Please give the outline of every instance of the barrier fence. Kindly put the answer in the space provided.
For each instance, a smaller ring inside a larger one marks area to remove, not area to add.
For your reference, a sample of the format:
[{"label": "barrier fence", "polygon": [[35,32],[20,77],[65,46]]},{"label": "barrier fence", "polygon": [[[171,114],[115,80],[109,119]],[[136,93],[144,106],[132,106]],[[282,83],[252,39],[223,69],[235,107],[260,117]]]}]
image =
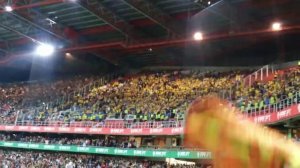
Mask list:
[{"label": "barrier fence", "polygon": [[99,154],[110,155],[125,156],[142,157],[165,158],[191,159],[211,159],[212,157],[211,152],[205,151],[200,151],[178,150],[155,149],[138,149],[124,148],[102,147],[95,147],[87,146],[87,147],[71,145],[58,145],[35,143],[16,142],[10,141],[0,141],[0,147],[26,149],[34,150],[53,151],[78,153]]},{"label": "barrier fence", "polygon": [[254,83],[252,82],[259,81],[263,81],[263,79],[268,77],[272,74],[274,73],[274,69],[272,65],[266,65],[264,66],[258,70],[256,71],[244,78],[244,84],[250,86]]},{"label": "barrier fence", "polygon": [[184,122],[183,120],[177,121],[162,121],[142,122],[133,122],[129,121],[129,122],[122,120],[118,120],[120,121],[109,121],[97,122],[91,121],[73,122],[53,121],[19,121],[14,124],[17,126],[37,126],[58,127],[74,127],[103,128],[128,128],[132,129],[149,128],[174,128],[183,127]]}]

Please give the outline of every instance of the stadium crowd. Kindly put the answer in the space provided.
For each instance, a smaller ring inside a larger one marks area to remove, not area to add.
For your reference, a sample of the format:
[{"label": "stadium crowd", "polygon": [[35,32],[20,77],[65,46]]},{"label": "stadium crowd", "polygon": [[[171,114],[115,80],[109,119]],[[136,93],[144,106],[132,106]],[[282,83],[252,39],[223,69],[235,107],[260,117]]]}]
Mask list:
[{"label": "stadium crowd", "polygon": [[[225,91],[230,94],[231,101],[243,111],[248,112],[256,110],[263,110],[270,106],[281,108],[282,104],[279,100],[286,99],[284,103],[290,104],[296,102],[300,102],[300,96],[296,94],[300,87],[300,72],[299,68],[290,69],[279,71],[274,75],[274,79],[265,82],[257,81],[250,86],[243,84],[242,78],[250,72],[230,72],[220,73],[216,72],[204,73],[189,71],[178,71],[155,73],[144,73],[122,78],[120,77],[107,84],[92,89],[84,93],[75,94],[69,101],[50,107],[46,105],[39,108],[27,109],[23,108],[20,112],[17,108],[12,108],[13,103],[8,103],[4,104],[5,101],[10,102],[18,102],[28,96],[31,100],[36,99],[40,101],[49,94],[59,96],[77,90],[88,83],[94,82],[95,78],[76,78],[72,80],[61,81],[48,84],[38,84],[32,85],[32,95],[27,91],[28,87],[21,85],[21,91],[14,91],[18,86],[5,89],[4,94],[0,95],[2,104],[0,120],[1,123],[13,123],[18,115],[18,121],[42,122],[54,120],[66,122],[85,121],[92,121],[101,122],[108,118],[123,119],[130,119],[141,122],[148,121],[156,121],[179,120],[183,119],[185,110],[190,102],[199,96],[206,95],[212,93],[221,93]],[[10,93],[10,89],[14,94]],[[40,94],[41,98],[38,98]]]},{"label": "stadium crowd", "polygon": [[[123,117],[128,114],[133,114],[135,119],[142,121],[152,120],[161,121],[177,118],[182,118],[181,113],[185,112],[185,110],[189,102],[199,95],[203,95],[223,89],[230,87],[230,82],[234,75],[213,73],[203,76],[199,76],[196,74],[191,74],[185,75],[179,72],[167,73],[147,74],[124,80],[115,81],[111,84],[93,89],[86,97],[79,96],[75,105],[82,107],[88,107],[88,111],[93,112],[100,108],[107,113],[115,113],[116,117],[123,116]],[[95,116],[87,114],[83,114],[81,119],[85,120],[89,117],[93,118]]]},{"label": "stadium crowd", "polygon": [[296,102],[300,102],[300,93],[299,95],[300,87],[300,68],[293,68],[291,69],[279,71],[274,74],[274,79],[266,82],[261,82],[255,81],[251,86],[245,87],[241,85],[235,85],[237,86],[234,90],[234,96],[233,100],[237,103],[236,104],[242,111],[247,112],[263,110],[269,107],[282,109],[283,104],[289,105]]},{"label": "stadium crowd", "polygon": [[102,121],[109,117],[120,119],[124,119],[129,116],[136,121],[155,121],[178,120],[182,120],[184,115],[185,110],[190,102],[198,96],[212,93],[216,93],[221,90],[225,90],[242,77],[237,73],[230,72],[224,73],[211,73],[201,74],[190,72],[181,72],[177,71],[170,73],[156,73],[144,74],[127,78],[120,78],[106,85],[92,89],[90,92],[84,95],[81,94],[75,95],[74,101],[66,104],[64,109],[70,109],[59,111],[56,109],[45,109],[41,111],[32,111],[23,115],[23,120],[38,121],[44,121],[57,114],[55,119],[68,122],[75,121]]},{"label": "stadium crowd", "polygon": [[[85,92],[76,92],[69,100],[49,106],[48,102],[73,92],[98,79],[94,77],[80,77],[47,83],[0,85],[0,123],[12,124],[19,120],[26,124],[41,123],[48,123],[52,121],[58,121],[69,124],[83,121],[86,122],[103,123],[109,119],[116,119],[142,122],[149,121],[153,122],[182,120],[186,109],[191,101],[197,97],[213,93],[229,93],[231,102],[247,114],[255,110],[269,110],[275,108],[282,108],[284,104],[300,103],[300,68],[276,71],[272,80],[266,81],[256,81],[250,86],[243,83],[246,72],[202,73],[187,71],[176,71],[160,73],[144,73],[128,77],[120,77],[104,85],[93,88]],[[86,155],[78,155],[62,153],[50,153],[0,150],[0,163],[3,168],[15,167],[20,168],[64,167],[69,168],[90,167],[101,168],[116,167],[149,168],[182,167],[193,168],[198,166],[178,165],[174,167],[163,162],[124,158],[114,158]],[[0,141],[16,141],[51,144],[129,148],[136,148],[141,147],[134,138],[110,136],[105,137],[53,135],[33,135],[22,133],[0,133]]]},{"label": "stadium crowd", "polygon": [[69,94],[79,89],[97,79],[95,76],[75,76],[75,77],[63,79],[52,81],[36,81],[16,83],[2,84],[0,82],[0,104],[2,108],[7,108],[14,107],[14,108],[30,106],[39,106],[43,104],[43,102],[49,102],[53,100]]},{"label": "stadium crowd", "polygon": [[4,150],[0,150],[0,160],[1,168],[202,168],[203,166],[200,167],[195,165],[184,165],[186,164],[169,165],[163,161],[153,161],[142,159],[137,159],[117,157],[106,157],[94,155],[84,155],[61,153],[48,153],[28,151],[18,151]]}]

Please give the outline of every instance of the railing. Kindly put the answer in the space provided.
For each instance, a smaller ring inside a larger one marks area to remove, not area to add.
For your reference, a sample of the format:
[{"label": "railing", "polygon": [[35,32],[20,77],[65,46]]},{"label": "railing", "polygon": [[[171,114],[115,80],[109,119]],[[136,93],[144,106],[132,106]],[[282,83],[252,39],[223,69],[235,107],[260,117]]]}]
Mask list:
[{"label": "railing", "polygon": [[223,99],[230,100],[231,102],[234,92],[234,88],[239,86],[239,85],[243,84],[246,86],[251,86],[253,82],[258,81],[262,81],[264,78],[269,76],[269,75],[274,73],[274,67],[271,65],[266,65],[264,66],[258,70],[248,75],[241,80],[241,82],[237,82],[234,84],[229,88],[225,90],[221,90],[217,95]]},{"label": "railing", "polygon": [[254,81],[258,81],[258,80],[262,81],[266,76],[267,78],[270,74],[274,73],[274,69],[273,66],[267,65],[265,66],[264,66],[258,70],[256,71],[244,78],[244,84],[250,86],[251,86]]},{"label": "railing", "polygon": [[294,93],[292,97],[290,98],[285,98],[280,100],[280,101],[275,104],[270,104],[266,107],[262,107],[262,109],[257,109],[253,108],[247,111],[244,111],[245,115],[248,117],[258,116],[267,114],[271,113],[278,112],[281,110],[285,109],[291,106],[292,105],[300,103],[300,91],[295,93]]},{"label": "railing", "polygon": [[78,127],[99,128],[130,128],[134,129],[147,128],[179,128],[183,127],[184,123],[184,121],[183,120],[177,121],[158,121],[140,122],[122,121],[124,120],[120,121],[116,121],[118,122],[111,121],[95,122],[91,121],[73,122],[53,121],[27,121],[19,122],[21,121],[16,122],[17,127],[18,126],[40,126],[59,127]]},{"label": "railing", "polygon": [[41,143],[32,143],[13,141],[0,141],[0,147],[10,148],[23,149],[38,150],[53,151],[57,151],[77,153],[101,154],[106,155],[116,155],[136,157],[146,157],[167,158],[171,158],[194,159],[211,159],[211,152],[206,150],[200,151],[199,150],[195,151],[191,151],[183,149],[184,150],[179,150],[157,149],[141,149],[131,148],[126,148],[104,147],[97,147],[89,146],[85,147],[73,145],[65,145],[53,144],[49,145]]}]

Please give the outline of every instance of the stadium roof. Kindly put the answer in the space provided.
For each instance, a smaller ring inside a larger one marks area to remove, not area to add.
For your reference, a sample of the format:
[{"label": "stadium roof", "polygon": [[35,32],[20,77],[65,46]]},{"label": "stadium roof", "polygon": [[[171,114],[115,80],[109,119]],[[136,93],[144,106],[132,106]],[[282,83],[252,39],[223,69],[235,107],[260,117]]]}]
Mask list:
[{"label": "stadium roof", "polygon": [[[274,48],[278,49],[274,34],[266,30],[272,22],[278,20],[283,22],[286,27],[280,34],[283,34],[282,41],[291,41],[298,29],[297,24],[299,20],[298,15],[300,11],[300,2],[289,0],[266,0],[262,1],[238,0],[117,0],[0,0],[0,4],[3,8],[0,17],[0,52],[2,57],[0,63],[5,63],[16,59],[29,57],[38,42],[55,44],[58,49],[58,55],[64,56],[66,52],[76,56],[91,55],[96,56],[116,65],[124,64],[144,66],[151,65],[179,65],[207,61],[220,57],[226,58],[230,56],[239,57],[245,50],[250,56],[254,51],[263,54],[261,46],[263,45],[266,53]],[[193,33],[199,30],[203,31],[205,40],[200,45],[192,39]],[[5,6],[12,6],[13,11],[9,12],[5,11]],[[257,59],[262,55],[258,54]]]}]

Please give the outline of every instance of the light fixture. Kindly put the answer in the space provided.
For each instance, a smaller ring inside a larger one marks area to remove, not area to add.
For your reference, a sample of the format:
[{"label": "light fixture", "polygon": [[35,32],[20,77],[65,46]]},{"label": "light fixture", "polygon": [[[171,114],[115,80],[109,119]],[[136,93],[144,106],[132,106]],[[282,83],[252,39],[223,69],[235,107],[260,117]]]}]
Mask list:
[{"label": "light fixture", "polygon": [[203,36],[201,32],[198,32],[194,33],[194,34],[193,38],[194,36],[194,40],[198,41],[203,40]]},{"label": "light fixture", "polygon": [[272,25],[272,30],[274,31],[278,31],[282,30],[282,26],[280,22],[274,22]]},{"label": "light fixture", "polygon": [[50,56],[54,53],[55,49],[54,46],[53,46],[49,44],[39,44],[41,45],[37,46],[35,53],[40,56],[42,57],[46,57]]},{"label": "light fixture", "polygon": [[10,6],[9,5],[5,6],[5,11],[8,12],[12,12],[13,10],[14,9]]},{"label": "light fixture", "polygon": [[65,57],[68,59],[71,59],[72,58],[72,54],[70,53],[65,53]]},{"label": "light fixture", "polygon": [[208,1],[208,5],[212,4],[210,3],[212,2]]}]

